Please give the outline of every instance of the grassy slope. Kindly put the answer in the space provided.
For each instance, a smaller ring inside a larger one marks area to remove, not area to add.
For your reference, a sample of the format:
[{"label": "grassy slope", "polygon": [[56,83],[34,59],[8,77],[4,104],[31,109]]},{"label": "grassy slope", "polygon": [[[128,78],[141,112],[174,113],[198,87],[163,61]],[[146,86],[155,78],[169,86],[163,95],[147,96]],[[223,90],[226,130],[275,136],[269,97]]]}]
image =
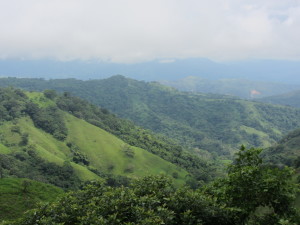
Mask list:
[{"label": "grassy slope", "polygon": [[[111,172],[121,175],[126,175],[131,177],[142,176],[149,174],[155,174],[164,173],[170,175],[175,172],[178,172],[180,180],[183,180],[187,173],[174,165],[140,148],[132,147],[134,154],[132,158],[125,155],[122,149],[125,145],[125,143],[119,139],[103,130],[84,121],[67,114],[66,115],[67,126],[69,131],[69,135],[67,141],[71,141],[77,145],[81,151],[85,153],[91,162],[91,166],[102,171]],[[130,167],[134,170],[132,173],[123,172]]]},{"label": "grassy slope", "polygon": [[38,202],[50,202],[54,200],[58,196],[64,192],[60,189],[51,185],[33,181],[26,180],[30,182],[27,192],[23,192],[24,188],[23,183],[25,179],[16,178],[2,178],[0,181],[0,220],[14,219],[20,216],[24,212],[29,209],[36,207]]},{"label": "grassy slope", "polygon": [[[163,173],[170,175],[176,172],[180,175],[177,182],[182,184],[187,172],[168,162],[142,149],[138,148],[132,147],[135,153],[133,158],[127,157],[121,150],[125,143],[119,139],[105,131],[82,120],[65,113],[66,122],[69,130],[68,139],[64,142],[59,141],[49,134],[35,127],[28,117],[19,119],[16,125],[11,122],[6,123],[1,126],[0,130],[6,141],[11,144],[10,149],[1,144],[0,149],[2,153],[9,153],[9,151],[18,151],[22,149],[18,144],[21,140],[19,134],[11,131],[12,126],[19,126],[22,132],[27,132],[29,135],[29,144],[34,146],[39,156],[48,161],[61,165],[66,161],[70,161],[72,157],[70,150],[65,143],[71,141],[77,145],[82,153],[84,153],[91,162],[90,166],[100,171],[110,172],[114,174],[125,175],[132,177]],[[99,176],[89,170],[87,167],[71,162],[71,164],[81,180],[99,179]],[[129,168],[133,171],[129,173],[123,172]],[[108,169],[113,167],[113,170]]]}]

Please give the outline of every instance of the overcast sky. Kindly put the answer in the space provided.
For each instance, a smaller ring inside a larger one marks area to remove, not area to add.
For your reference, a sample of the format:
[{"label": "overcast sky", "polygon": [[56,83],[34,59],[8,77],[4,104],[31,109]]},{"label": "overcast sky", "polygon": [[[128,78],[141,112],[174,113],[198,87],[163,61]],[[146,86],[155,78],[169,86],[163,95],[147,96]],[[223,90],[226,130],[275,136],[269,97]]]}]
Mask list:
[{"label": "overcast sky", "polygon": [[300,60],[300,0],[141,0],[0,0],[0,59],[11,58],[34,59],[46,58],[64,60],[99,60],[124,63],[130,63],[161,59],[170,60],[176,58],[203,57],[218,61],[239,60],[256,58]]}]

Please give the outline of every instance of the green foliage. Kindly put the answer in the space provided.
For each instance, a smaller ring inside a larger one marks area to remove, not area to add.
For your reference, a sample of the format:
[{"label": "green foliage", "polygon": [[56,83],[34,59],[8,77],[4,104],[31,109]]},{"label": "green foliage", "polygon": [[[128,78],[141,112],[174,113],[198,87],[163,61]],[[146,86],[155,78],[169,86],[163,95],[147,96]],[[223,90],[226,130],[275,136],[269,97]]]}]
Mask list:
[{"label": "green foliage", "polygon": [[22,146],[24,146],[28,144],[29,142],[29,134],[27,133],[23,133],[21,136],[21,140],[19,144]]},{"label": "green foliage", "polygon": [[133,158],[134,156],[134,150],[128,145],[124,145],[121,150],[127,157]]},{"label": "green foliage", "polygon": [[81,192],[71,193],[60,199],[60,201],[33,211],[28,214],[21,220],[13,224],[56,224],[60,223],[65,224],[164,224],[204,224],[208,225],[223,224],[239,224],[234,221],[236,212],[222,207],[218,205],[211,199],[204,196],[199,192],[184,189],[176,190],[171,184],[170,180],[160,176],[156,177],[150,176],[141,179],[133,183],[131,187],[120,187],[114,188],[105,186],[103,183],[94,183],[86,186]]},{"label": "green foliage", "polygon": [[57,97],[57,93],[53,90],[44,90],[43,94],[44,94],[45,97],[50,99],[53,100]]},{"label": "green foliage", "polygon": [[[206,162],[196,155],[186,151],[182,147],[167,139],[161,136],[155,135],[151,132],[135,126],[133,123],[127,120],[123,120],[118,118],[104,109],[99,108],[91,104],[86,101],[73,96],[68,93],[58,97],[57,100],[57,105],[60,109],[72,114],[77,117],[86,120],[86,121],[115,135],[130,145],[142,148],[160,157],[185,169],[193,175],[198,180],[208,181],[212,179],[215,171],[211,163]],[[134,168],[132,165],[128,165],[124,171],[127,172],[133,172]],[[132,151],[129,150],[127,156],[133,156]]]},{"label": "green foliage", "polygon": [[54,163],[48,162],[37,156],[34,149],[30,146],[23,152],[19,152],[8,154],[0,154],[0,164],[2,172],[2,177],[12,177],[27,178],[32,179],[51,184],[66,189],[75,189],[79,187],[81,182],[79,178],[76,175],[73,168],[66,162],[62,167]]},{"label": "green foliage", "polygon": [[215,182],[214,187],[208,191],[215,195],[220,203],[224,203],[228,207],[234,207],[242,210],[242,219],[244,222],[251,221],[251,218],[256,217],[256,211],[261,207],[267,207],[269,210],[262,216],[266,218],[270,217],[276,218],[276,222],[268,224],[278,224],[279,219],[289,219],[292,221],[296,219],[296,212],[293,206],[296,196],[297,191],[299,191],[298,186],[294,184],[293,179],[294,171],[290,168],[286,167],[281,169],[264,165],[261,157],[260,156],[261,149],[254,149],[256,148],[247,149],[242,146],[241,151],[237,153],[237,157],[232,165],[229,166],[228,171],[228,177]]},{"label": "green foliage", "polygon": [[33,121],[36,127],[40,128],[49,133],[59,140],[64,140],[67,136],[67,129],[62,114],[56,106],[51,106],[43,108],[39,108],[38,106],[33,103],[28,103],[26,109],[26,111]]},{"label": "green foliage", "polygon": [[296,168],[300,167],[300,154],[299,150],[300,142],[300,129],[297,129],[291,132],[283,138],[275,145],[267,149],[263,152],[263,156],[268,163],[274,164],[280,166],[286,165],[289,166]]},{"label": "green foliage", "polygon": [[[122,183],[123,176],[138,177],[150,174],[171,174],[175,172],[178,174],[175,181],[177,185],[184,184],[187,175],[187,171],[143,149],[132,146],[125,143],[113,135],[98,127],[92,125],[82,119],[79,119],[61,110],[56,106],[56,102],[48,103],[40,93],[27,93],[28,98],[24,98],[24,109],[20,118],[16,118],[12,121],[4,121],[0,126],[0,154],[3,154],[4,163],[1,167],[1,175],[6,176],[26,177],[57,185],[65,189],[74,188],[78,188],[82,182],[93,179],[98,179],[101,177],[109,177],[111,183]],[[127,128],[127,123],[104,110],[98,108],[80,99],[75,98],[74,102],[79,104],[74,104],[74,114],[78,113],[84,115],[87,119],[92,118],[102,124],[110,124],[105,127],[118,132],[120,136],[124,134],[129,138],[132,133],[138,134],[142,129],[139,130],[132,124]],[[66,93],[64,96],[56,96],[54,101],[66,98],[66,103],[69,99],[68,107],[72,108],[73,97]],[[129,149],[126,154],[121,150],[124,145]],[[57,134],[63,134],[65,141],[61,138],[57,138]],[[168,146],[171,151],[172,145],[168,145],[161,141],[162,145]],[[128,129],[132,129],[131,133],[125,134]],[[67,138],[64,130],[68,131]],[[172,151],[167,155],[172,156]],[[154,142],[149,141],[148,145]],[[166,152],[166,148],[162,150]],[[40,104],[40,99],[43,104]],[[151,135],[146,136],[151,138]]]},{"label": "green foliage", "polygon": [[11,220],[15,219],[19,217],[26,211],[30,209],[35,208],[41,203],[51,202],[56,199],[60,195],[64,192],[60,189],[51,185],[31,180],[15,178],[2,178],[0,181],[0,224],[3,219],[7,220]]},{"label": "green foliage", "polygon": [[0,122],[3,121],[7,121],[12,120],[21,116],[24,114],[25,107],[25,103],[27,100],[27,96],[21,91],[17,89],[9,88],[0,88]]},{"label": "green foliage", "polygon": [[28,193],[29,191],[29,189],[31,185],[32,184],[30,180],[24,179],[26,180],[23,180],[21,185],[22,187],[22,192],[24,193]]},{"label": "green foliage", "polygon": [[72,161],[78,164],[80,164],[88,166],[90,163],[90,162],[86,154],[82,153],[79,148],[75,143],[68,142],[67,145],[69,147],[72,154]]},{"label": "green foliage", "polygon": [[[197,190],[182,188],[176,189],[169,178],[162,176],[149,176],[133,181],[129,187],[120,186],[114,187],[108,186],[101,182],[90,182],[80,191],[70,193],[62,197],[58,202],[43,206],[26,214],[23,218],[11,224],[17,225],[34,224],[40,225],[45,224],[164,224],[176,225],[180,224],[227,225],[238,225],[245,224],[252,225],[299,224],[300,217],[293,207],[296,192],[298,188],[292,181],[293,171],[289,168],[280,169],[263,166],[260,156],[261,149],[246,149],[242,147],[233,164],[229,166],[228,177],[219,180],[210,185]],[[262,207],[266,209],[263,213],[257,213]]]},{"label": "green foliage", "polygon": [[[181,144],[190,147],[194,147],[207,150],[228,157],[234,152],[238,151],[239,146],[242,144],[258,147],[269,147],[277,141],[286,133],[292,130],[296,127],[300,126],[300,111],[297,109],[241,100],[228,96],[210,94],[190,93],[179,92],[172,88],[166,87],[154,82],[148,83],[125,78],[121,76],[114,76],[108,79],[98,80],[83,81],[72,79],[57,80],[25,79],[12,79],[14,78],[2,79],[1,85],[12,85],[31,90],[43,90],[51,88],[61,92],[68,92],[85,99],[97,105],[108,109],[120,116],[131,120],[143,127],[176,140]],[[137,138],[130,138],[122,132],[114,122],[114,126],[110,125],[108,126],[116,135],[120,136],[121,131],[125,137],[120,137],[130,145],[135,145],[143,141],[147,141],[146,137],[139,141],[135,140]],[[97,119],[89,118],[89,122],[94,124],[103,128],[104,124]],[[83,116],[77,111],[77,118]],[[148,146],[138,146],[146,149]],[[131,133],[130,137],[135,137]]]}]

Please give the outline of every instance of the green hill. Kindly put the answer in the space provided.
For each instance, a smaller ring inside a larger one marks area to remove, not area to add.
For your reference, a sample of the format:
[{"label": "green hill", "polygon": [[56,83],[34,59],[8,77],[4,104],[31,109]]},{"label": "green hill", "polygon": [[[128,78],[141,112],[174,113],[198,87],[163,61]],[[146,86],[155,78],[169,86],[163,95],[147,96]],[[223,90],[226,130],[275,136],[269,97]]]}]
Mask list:
[{"label": "green hill", "polygon": [[62,190],[54,186],[31,180],[26,179],[14,178],[0,178],[0,222],[3,220],[15,219],[19,217],[26,211],[33,208],[37,207],[39,203],[51,202],[64,192]]},{"label": "green hill", "polygon": [[[120,119],[104,110],[94,106],[80,99],[70,96],[60,96],[53,92],[48,93],[26,92],[14,88],[0,89],[0,221],[17,218],[26,210],[37,207],[38,203],[51,201],[65,189],[70,190],[76,190],[84,183],[94,180],[101,180],[105,179],[108,185],[113,186],[127,185],[130,179],[152,175],[163,174],[171,177],[178,186],[210,176],[213,172],[211,166],[203,161],[199,157],[185,151],[172,143],[164,142],[162,138],[154,136],[149,132],[135,126],[131,123]],[[106,129],[116,133],[127,142],[106,131]],[[133,145],[149,146],[147,150]],[[141,138],[138,140],[132,133]],[[49,184],[63,188],[55,188]],[[129,138],[134,145],[129,144]],[[81,106],[86,110],[80,110]],[[205,170],[212,170],[210,173]],[[174,151],[169,150],[174,147]],[[75,102],[80,103],[76,106]]]},{"label": "green hill", "polygon": [[292,166],[297,168],[300,167],[300,129],[297,129],[291,132],[283,138],[275,145],[269,148],[264,151],[264,155],[268,160],[269,161],[275,164]]},{"label": "green hill", "polygon": [[[149,129],[158,134],[161,134],[178,141],[181,145],[188,146],[195,149],[203,156],[202,150],[207,150],[211,153],[228,157],[239,149],[242,144],[249,146],[262,147],[268,147],[274,144],[279,140],[287,133],[295,128],[300,126],[300,110],[289,107],[268,104],[238,99],[228,96],[213,94],[189,93],[181,92],[154,82],[150,83],[128,79],[122,76],[114,76],[108,79],[83,81],[72,79],[59,80],[27,79],[7,78],[1,80],[1,85],[12,85],[24,88],[30,90],[35,90],[54,89],[61,92],[68,92],[85,99],[97,105],[108,109],[120,116],[134,121],[137,125]],[[117,137],[124,139],[124,134]],[[118,131],[113,134],[118,135]]]},{"label": "green hill", "polygon": [[[75,189],[84,181],[103,178],[114,178],[116,183],[126,177],[133,178],[154,174],[164,174],[174,177],[176,184],[183,184],[187,179],[189,174],[199,180],[206,180],[213,172],[210,165],[202,160],[197,156],[187,152],[178,146],[162,138],[153,135],[149,132],[135,126],[131,123],[121,119],[80,99],[68,95],[57,96],[55,92],[46,93],[25,93],[17,89],[7,88],[9,89],[0,89],[0,112],[1,116],[0,127],[0,166],[1,176],[8,176],[25,177],[56,185],[66,189]],[[117,137],[111,133],[116,133]]]},{"label": "green hill", "polygon": [[300,92],[299,90],[297,91],[290,92],[280,95],[272,96],[259,99],[258,99],[259,101],[268,103],[284,105],[300,108]]}]

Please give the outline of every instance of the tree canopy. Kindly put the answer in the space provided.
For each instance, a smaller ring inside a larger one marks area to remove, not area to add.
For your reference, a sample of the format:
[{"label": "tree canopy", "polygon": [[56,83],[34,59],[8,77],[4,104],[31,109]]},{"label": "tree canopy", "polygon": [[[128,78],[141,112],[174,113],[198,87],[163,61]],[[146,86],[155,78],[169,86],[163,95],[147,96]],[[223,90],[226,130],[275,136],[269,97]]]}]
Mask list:
[{"label": "tree canopy", "polygon": [[[67,194],[55,203],[43,206],[30,212],[24,218],[12,224],[18,225],[33,224],[158,224],[202,224],[206,225],[249,224],[299,224],[300,218],[293,206],[296,192],[299,188],[292,181],[293,170],[288,167],[281,169],[263,165],[260,155],[261,149],[247,149],[242,147],[234,163],[228,167],[228,176],[198,190],[183,188],[176,189],[168,178],[164,176],[150,176],[142,178],[133,182],[130,187],[110,187],[101,182],[93,182],[87,185],[80,191]],[[259,209],[264,207],[264,213],[259,213]]]}]

